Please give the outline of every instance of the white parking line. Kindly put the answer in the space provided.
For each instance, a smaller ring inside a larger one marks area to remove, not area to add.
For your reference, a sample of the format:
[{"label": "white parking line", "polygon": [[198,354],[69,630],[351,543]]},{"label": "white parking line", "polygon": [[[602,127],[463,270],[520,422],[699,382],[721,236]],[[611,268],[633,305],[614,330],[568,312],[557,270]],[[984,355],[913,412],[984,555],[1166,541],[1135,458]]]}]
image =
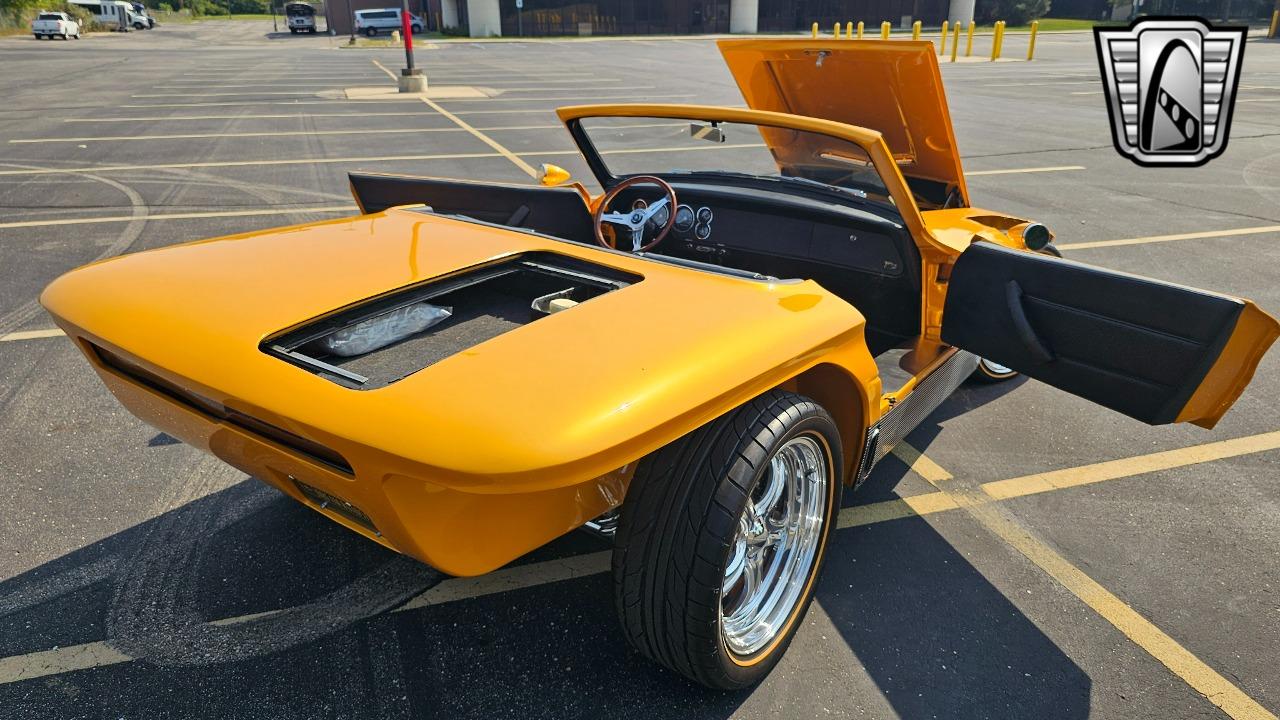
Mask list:
[{"label": "white parking line", "polygon": [[314,96],[319,93],[313,91],[247,91],[243,92],[184,93],[154,93],[132,94],[131,98],[188,98],[266,96]]},{"label": "white parking line", "polygon": [[1033,173],[1043,173],[1085,170],[1085,166],[1047,166],[1039,167],[1001,169],[965,172],[966,177],[1012,174]]},{"label": "white parking line", "polygon": [[[580,101],[584,102],[609,101],[619,100],[636,101],[635,95],[607,96],[594,95],[592,96],[552,96],[532,98],[507,98],[503,97],[489,98],[470,98],[442,99],[437,102],[450,104],[464,102],[532,102],[553,100],[558,101]],[[697,97],[697,94],[647,94],[644,99],[660,99]]]},{"label": "white parking line", "polygon": [[[206,107],[239,107],[253,105],[288,106],[299,106],[329,104],[353,104],[354,101],[343,99],[321,99],[317,100],[267,101],[216,102],[208,103],[158,103],[136,104],[123,104],[117,107],[130,109],[149,108],[183,108]],[[416,98],[406,98],[404,99],[385,99],[376,101],[380,105],[391,103],[417,103]]]},{"label": "white parking line", "polygon": [[[275,160],[219,161],[203,162],[145,164],[29,170],[0,170],[0,176],[9,175],[36,175],[48,173],[92,173],[160,169],[176,169],[228,167],[279,166],[284,165],[317,164],[369,163],[395,161],[462,159],[501,157],[497,152],[477,152],[475,153],[457,153],[327,158],[298,158]],[[553,154],[565,155],[576,154],[576,151],[560,151]]]},{"label": "white parking line", "polygon": [[[263,209],[160,214],[150,214],[145,217],[146,222],[198,219],[209,218],[267,216],[314,213],[323,213],[358,212],[358,208],[351,204],[326,206],[281,208],[277,207]],[[131,216],[105,216],[103,217],[68,218],[0,223],[0,229],[130,222],[138,218]],[[6,337],[1,339],[27,339]]]},{"label": "white parking line", "polygon": [[[460,128],[452,127],[443,128],[407,128],[321,131],[286,131],[231,133],[213,133],[158,135],[112,136],[66,138],[37,138],[8,140],[12,144],[73,143],[82,143],[108,141],[151,141],[222,138],[273,137],[351,135],[366,135],[443,132],[458,132]],[[513,129],[543,129],[562,127],[557,125],[521,126]]]},{"label": "white parking line", "polygon": [[1074,243],[1056,244],[1058,248],[1065,251],[1072,250],[1166,242],[1184,240],[1217,238],[1272,233],[1280,233],[1280,225],[1270,225],[1234,229],[1139,237],[1134,238]]},{"label": "white parking line", "polygon": [[355,111],[340,113],[306,113],[272,114],[198,115],[134,117],[74,118],[63,118],[63,123],[113,123],[162,122],[169,121],[176,122],[210,120],[292,119],[329,118],[356,118],[377,117],[424,116],[421,111],[388,112],[365,112]]}]

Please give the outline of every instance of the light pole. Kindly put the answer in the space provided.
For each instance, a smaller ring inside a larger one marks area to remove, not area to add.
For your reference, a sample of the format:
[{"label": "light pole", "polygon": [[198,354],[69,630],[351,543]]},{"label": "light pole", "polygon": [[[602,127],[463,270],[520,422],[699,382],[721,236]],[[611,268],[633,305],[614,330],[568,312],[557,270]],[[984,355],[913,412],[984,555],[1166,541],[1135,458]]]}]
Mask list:
[{"label": "light pole", "polygon": [[409,0],[401,0],[402,4],[401,14],[402,24],[402,34],[404,41],[406,64],[398,80],[398,90],[402,93],[420,93],[426,91],[427,79],[421,70],[414,67],[414,61],[412,43],[412,17],[409,10]]}]

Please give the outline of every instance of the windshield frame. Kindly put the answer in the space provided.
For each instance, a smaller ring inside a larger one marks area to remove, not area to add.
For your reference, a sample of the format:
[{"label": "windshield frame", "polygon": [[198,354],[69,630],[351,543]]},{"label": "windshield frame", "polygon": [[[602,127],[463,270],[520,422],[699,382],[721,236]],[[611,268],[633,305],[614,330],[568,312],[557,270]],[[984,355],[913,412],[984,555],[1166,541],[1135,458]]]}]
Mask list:
[{"label": "windshield frame", "polygon": [[[607,190],[625,178],[613,175],[580,121],[589,118],[658,118],[703,123],[721,122],[747,124],[816,133],[857,145],[867,154],[902,219],[916,238],[931,238],[924,224],[917,204],[894,158],[877,131],[832,121],[769,111],[712,106],[663,104],[574,105],[560,108],[557,113],[577,145],[585,161],[600,185]],[[833,187],[830,194],[834,199],[841,190]]]}]

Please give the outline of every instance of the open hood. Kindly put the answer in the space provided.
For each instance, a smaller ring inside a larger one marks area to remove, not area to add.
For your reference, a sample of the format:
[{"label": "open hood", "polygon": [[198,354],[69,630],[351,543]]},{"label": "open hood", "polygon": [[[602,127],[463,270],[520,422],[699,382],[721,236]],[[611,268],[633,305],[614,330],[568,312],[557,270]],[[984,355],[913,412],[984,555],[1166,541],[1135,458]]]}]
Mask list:
[{"label": "open hood", "polygon": [[831,39],[721,39],[717,45],[750,108],[831,120],[880,132],[905,177],[933,180],[958,187],[967,205],[968,194],[932,42],[843,40]]}]

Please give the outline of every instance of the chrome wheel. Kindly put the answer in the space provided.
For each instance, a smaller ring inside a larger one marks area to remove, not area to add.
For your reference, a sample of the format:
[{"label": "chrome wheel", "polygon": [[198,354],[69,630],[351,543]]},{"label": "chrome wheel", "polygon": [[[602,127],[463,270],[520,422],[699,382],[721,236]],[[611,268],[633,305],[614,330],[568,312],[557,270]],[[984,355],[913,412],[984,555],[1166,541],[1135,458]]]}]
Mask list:
[{"label": "chrome wheel", "polygon": [[785,626],[804,593],[822,542],[830,479],[826,453],[814,436],[804,435],[788,440],[771,458],[768,467],[748,501],[740,519],[724,574],[720,600],[720,631],[727,648],[736,656],[750,656],[768,646]]}]

